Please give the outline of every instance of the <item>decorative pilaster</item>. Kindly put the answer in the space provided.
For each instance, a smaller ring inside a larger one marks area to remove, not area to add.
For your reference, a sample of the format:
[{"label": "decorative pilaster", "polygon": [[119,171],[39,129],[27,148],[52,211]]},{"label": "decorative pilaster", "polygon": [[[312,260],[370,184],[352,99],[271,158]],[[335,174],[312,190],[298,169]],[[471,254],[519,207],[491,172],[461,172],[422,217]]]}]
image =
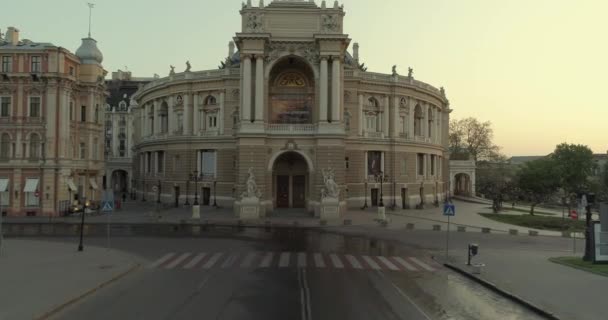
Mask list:
[{"label": "decorative pilaster", "polygon": [[358,132],[359,136],[363,136],[363,132],[365,121],[363,111],[363,96],[364,95],[360,94],[358,96],[358,120],[359,118]]},{"label": "decorative pilaster", "polygon": [[332,60],[332,104],[331,121],[334,123],[338,123],[340,120],[341,100],[342,96],[341,91],[341,63],[339,57],[334,57]]},{"label": "decorative pilaster", "polygon": [[201,115],[199,103],[199,94],[195,93],[193,97],[194,100],[193,105],[193,131],[194,135],[199,135],[199,134],[201,130],[201,122],[200,115]]},{"label": "decorative pilaster", "polygon": [[175,106],[175,100],[173,96],[170,96],[168,99],[168,133],[169,135],[173,135],[176,128],[176,120],[174,104]]},{"label": "decorative pilaster", "polygon": [[193,107],[192,102],[193,98],[192,97],[192,93],[186,93],[184,96],[184,115],[183,119],[184,123],[184,134],[187,135],[192,135],[192,119]]},{"label": "decorative pilaster", "polygon": [[154,134],[156,135],[160,135],[161,131],[160,105],[158,101],[156,100],[155,100],[153,105],[154,125]]},{"label": "decorative pilaster", "polygon": [[225,93],[223,92],[221,92],[219,101],[220,105],[219,115],[218,120],[219,124],[219,134],[222,135],[223,135],[224,131],[224,126],[225,106]]},{"label": "decorative pilaster", "polygon": [[252,78],[251,69],[251,59],[249,55],[243,55],[243,92],[241,101],[243,110],[242,109],[241,118],[243,122],[250,122],[251,118],[251,82]]},{"label": "decorative pilaster", "polygon": [[264,98],[264,59],[263,55],[256,55],[256,76],[255,89],[256,87],[255,94],[255,122],[264,123],[264,110],[263,106]]},{"label": "decorative pilaster", "polygon": [[391,133],[391,137],[395,138],[399,136],[399,133],[401,129],[399,126],[400,122],[400,115],[399,111],[400,105],[399,106],[400,101],[398,96],[397,98],[397,96],[393,98],[393,104],[392,111],[391,116],[392,114],[391,125],[392,129]]},{"label": "decorative pilaster", "polygon": [[389,97],[385,96],[383,100],[384,104],[383,113],[383,125],[382,123],[383,135],[384,137],[388,137],[389,135]]},{"label": "decorative pilaster", "polygon": [[321,57],[320,66],[320,107],[319,122],[327,122],[328,110],[328,64],[327,57]]}]

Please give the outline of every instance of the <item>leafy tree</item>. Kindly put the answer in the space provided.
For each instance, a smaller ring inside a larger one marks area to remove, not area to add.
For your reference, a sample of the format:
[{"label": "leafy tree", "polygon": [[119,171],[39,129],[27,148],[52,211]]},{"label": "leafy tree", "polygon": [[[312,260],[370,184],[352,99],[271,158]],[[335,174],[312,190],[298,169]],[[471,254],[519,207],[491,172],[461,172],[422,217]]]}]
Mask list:
[{"label": "leafy tree", "polygon": [[477,163],[476,178],[477,178],[476,185],[477,191],[483,194],[487,198],[491,199],[493,203],[492,208],[495,213],[499,212],[502,208],[504,201],[512,201],[516,199],[518,195],[518,187],[513,168],[508,163],[504,157],[500,157],[497,161],[482,161]]},{"label": "leafy tree", "polygon": [[482,160],[494,160],[500,156],[499,151],[500,148],[493,143],[493,130],[490,122],[481,122],[474,118],[470,117],[465,119],[455,120],[450,122],[450,130],[449,139],[450,149],[453,154],[459,154],[468,153],[476,162]]},{"label": "leafy tree", "polygon": [[557,173],[558,169],[555,162],[552,158],[542,158],[533,161],[527,162],[518,173],[518,185],[522,192],[522,194],[531,204],[530,214],[534,216],[534,210],[537,205],[546,202],[558,191],[560,183],[559,177]]},{"label": "leafy tree", "polygon": [[[556,147],[555,151],[549,156],[555,161],[557,169],[556,173],[559,177],[560,181],[560,185],[564,192],[564,198],[571,200],[576,194],[585,191],[589,189],[589,179],[595,164],[593,160],[593,151],[584,145],[580,145],[563,143]],[[571,207],[571,201],[568,201],[567,203],[569,210]]]}]

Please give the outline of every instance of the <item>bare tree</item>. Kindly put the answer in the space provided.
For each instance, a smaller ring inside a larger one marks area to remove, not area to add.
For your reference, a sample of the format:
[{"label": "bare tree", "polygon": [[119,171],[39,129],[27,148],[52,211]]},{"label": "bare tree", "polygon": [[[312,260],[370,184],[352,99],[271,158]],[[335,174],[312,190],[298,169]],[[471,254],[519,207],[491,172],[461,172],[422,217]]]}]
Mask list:
[{"label": "bare tree", "polygon": [[490,121],[482,122],[474,118],[471,117],[463,119],[450,121],[450,129],[449,140],[451,152],[456,155],[463,154],[467,154],[471,156],[473,160],[477,161],[482,160],[493,160],[500,156],[499,147],[493,143],[493,130]]}]

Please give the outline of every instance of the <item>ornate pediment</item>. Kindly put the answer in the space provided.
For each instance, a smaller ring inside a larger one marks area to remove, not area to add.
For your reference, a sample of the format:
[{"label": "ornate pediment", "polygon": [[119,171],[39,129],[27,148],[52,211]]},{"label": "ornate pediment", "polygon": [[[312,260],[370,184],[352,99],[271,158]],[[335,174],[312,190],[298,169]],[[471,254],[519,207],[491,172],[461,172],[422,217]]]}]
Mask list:
[{"label": "ornate pediment", "polygon": [[291,54],[300,56],[304,58],[312,64],[317,64],[319,61],[319,50],[318,46],[314,43],[298,43],[278,42],[266,45],[266,62],[271,62],[276,60],[282,56],[287,54]]},{"label": "ornate pediment", "polygon": [[0,94],[7,94],[7,95],[15,93],[17,89],[16,85],[0,85]]}]

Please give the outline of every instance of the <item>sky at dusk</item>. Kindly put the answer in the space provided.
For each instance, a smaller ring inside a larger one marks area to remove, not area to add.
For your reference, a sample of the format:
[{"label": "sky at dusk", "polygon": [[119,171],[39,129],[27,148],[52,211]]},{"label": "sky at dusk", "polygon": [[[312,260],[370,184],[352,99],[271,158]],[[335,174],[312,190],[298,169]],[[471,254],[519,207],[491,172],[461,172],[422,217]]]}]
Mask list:
[{"label": "sky at dusk", "polygon": [[[392,65],[397,64],[399,73],[406,74],[408,66],[414,67],[414,77],[437,87],[444,86],[453,108],[452,118],[474,117],[484,121],[491,121],[495,131],[495,141],[508,156],[548,154],[561,142],[587,144],[596,154],[608,151],[608,105],[607,101],[608,45],[606,34],[608,30],[608,0],[386,0],[343,0],[346,13],[344,32],[360,45],[360,58],[372,72],[390,73]],[[93,15],[93,35],[104,55],[104,67],[110,72],[126,68],[136,76],[168,75],[171,63],[179,73],[185,68],[185,61],[190,60],[193,70],[214,69],[227,54],[229,42],[240,27],[241,0],[177,0],[167,1],[145,0],[97,0]],[[4,33],[9,25],[21,30],[21,37],[40,42],[51,42],[75,52],[88,30],[88,8],[85,0],[21,0],[5,2],[0,30]]]}]

